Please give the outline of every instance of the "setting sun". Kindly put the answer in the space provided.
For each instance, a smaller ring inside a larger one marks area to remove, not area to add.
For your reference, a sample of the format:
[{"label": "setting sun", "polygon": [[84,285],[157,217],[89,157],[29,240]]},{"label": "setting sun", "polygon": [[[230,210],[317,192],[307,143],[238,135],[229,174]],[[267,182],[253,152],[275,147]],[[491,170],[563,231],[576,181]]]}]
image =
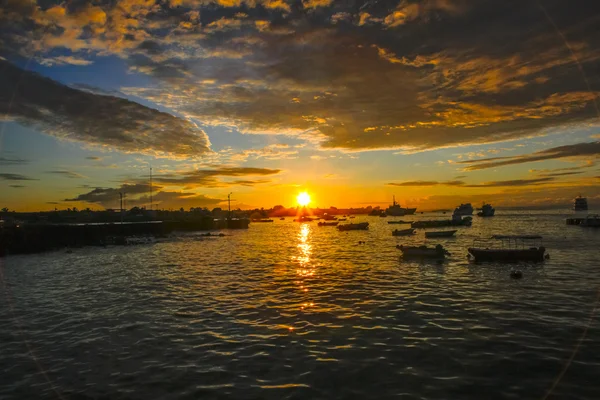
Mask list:
[{"label": "setting sun", "polygon": [[301,192],[303,193],[298,194],[297,199],[297,203],[301,206],[306,206],[310,203],[311,199],[309,194],[305,192]]}]

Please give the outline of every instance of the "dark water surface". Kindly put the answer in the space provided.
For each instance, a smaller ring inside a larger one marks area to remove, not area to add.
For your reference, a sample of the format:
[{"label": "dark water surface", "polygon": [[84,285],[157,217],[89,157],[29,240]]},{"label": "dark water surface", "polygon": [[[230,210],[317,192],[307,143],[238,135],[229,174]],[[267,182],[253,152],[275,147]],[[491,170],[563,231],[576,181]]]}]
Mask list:
[{"label": "dark water surface", "polygon": [[[369,220],[370,231],[341,233],[334,228],[283,221],[267,224],[252,224],[248,231],[231,231],[226,238],[207,238],[187,234],[152,245],[125,247],[76,249],[71,255],[64,252],[9,257],[0,261],[0,399],[107,399],[310,398],[487,399],[543,399],[556,381],[550,399],[600,399],[600,324],[594,310],[600,284],[600,231],[565,225],[566,212],[501,212],[495,218],[474,218],[473,228],[460,228],[455,239],[428,240],[430,244],[443,242],[453,255],[444,264],[401,262],[395,244],[425,241],[422,229],[414,238],[391,237],[391,230],[400,227],[378,217],[357,217],[354,221]],[[542,265],[519,265],[525,278],[511,281],[508,274],[514,266],[469,263],[466,250],[475,237],[502,234],[541,233],[551,258]]]}]

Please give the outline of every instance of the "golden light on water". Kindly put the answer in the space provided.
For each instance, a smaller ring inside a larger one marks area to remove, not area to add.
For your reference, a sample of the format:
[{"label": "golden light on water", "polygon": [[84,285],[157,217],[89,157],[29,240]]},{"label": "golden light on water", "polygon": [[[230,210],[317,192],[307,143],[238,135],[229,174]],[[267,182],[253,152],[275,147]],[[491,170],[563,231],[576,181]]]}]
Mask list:
[{"label": "golden light on water", "polygon": [[309,194],[307,192],[303,192],[297,195],[297,203],[301,206],[306,206],[310,203],[311,199]]}]

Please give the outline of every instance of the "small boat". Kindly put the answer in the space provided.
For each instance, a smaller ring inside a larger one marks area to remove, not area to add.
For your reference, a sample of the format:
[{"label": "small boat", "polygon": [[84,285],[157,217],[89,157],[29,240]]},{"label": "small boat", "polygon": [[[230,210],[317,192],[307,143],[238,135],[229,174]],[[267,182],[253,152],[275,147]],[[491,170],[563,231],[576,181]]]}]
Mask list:
[{"label": "small boat", "polygon": [[305,216],[292,220],[295,222],[310,222],[314,221],[314,219],[309,217],[304,217]]},{"label": "small boat", "polygon": [[413,235],[415,232],[415,230],[411,228],[407,229],[400,230],[396,229],[397,230],[392,231],[392,236],[404,236]]},{"label": "small boat", "polygon": [[458,231],[456,230],[450,230],[448,231],[433,231],[425,232],[425,237],[428,238],[448,237],[452,237]]},{"label": "small boat", "polygon": [[[354,219],[356,217],[354,216],[349,216],[350,219]],[[347,220],[345,218],[342,220]]]},{"label": "small boat", "polygon": [[275,222],[271,219],[252,219],[251,222],[256,223],[270,223]]},{"label": "small boat", "polygon": [[393,221],[387,221],[388,224],[409,224],[412,222],[408,221],[399,220],[395,220]]},{"label": "small boat", "polygon": [[594,215],[589,215],[584,219],[581,221],[579,225],[583,227],[600,227],[600,216],[596,214],[592,214]]},{"label": "small boat", "polygon": [[337,226],[339,222],[337,221],[333,221],[335,222],[318,222],[318,226]]},{"label": "small boat", "polygon": [[481,240],[475,240],[473,247],[468,248],[468,253],[473,257],[476,262],[482,261],[493,262],[516,262],[520,261],[539,262],[544,260],[545,247],[541,246],[541,241],[542,237],[537,235],[495,235],[491,238],[502,242],[501,245],[493,245],[489,246],[487,243],[483,244]]},{"label": "small boat", "polygon": [[489,217],[494,216],[495,212],[495,209],[489,204],[483,204],[482,208],[481,206],[481,211],[477,213],[478,216],[483,217]]},{"label": "small boat", "polygon": [[281,217],[280,220],[285,220],[285,218],[283,217]]},{"label": "small boat", "polygon": [[[347,221],[347,218],[339,218],[338,221]],[[351,217],[349,218],[353,218],[355,217]]]},{"label": "small boat", "polygon": [[575,211],[586,211],[588,210],[588,206],[587,199],[579,195],[576,199],[575,197],[573,209]]},{"label": "small boat", "polygon": [[341,225],[337,225],[337,229],[341,231],[356,230],[367,230],[370,223],[366,222],[361,222],[363,223],[353,223]]},{"label": "small boat", "polygon": [[383,212],[378,216],[381,217],[387,217],[387,214],[384,212]]},{"label": "small boat", "polygon": [[382,214],[380,213],[384,212],[378,208],[375,208],[377,209],[373,209],[371,212],[370,211],[368,215],[371,216],[378,216]]},{"label": "small boat", "polygon": [[472,226],[472,217],[466,217],[462,218],[460,215],[454,214],[451,220],[432,220],[416,221],[411,223],[411,228],[431,228],[453,226]]},{"label": "small boat", "polygon": [[450,255],[450,253],[444,249],[442,245],[440,243],[434,247],[430,248],[426,246],[409,246],[397,245],[396,248],[402,251],[404,258],[417,258],[421,259],[425,258],[436,259],[444,259],[446,255]]},{"label": "small boat", "polygon": [[326,214],[325,214],[320,218],[327,221],[331,221],[336,220],[338,219],[334,216]]},{"label": "small boat", "polygon": [[465,216],[468,215],[472,215],[474,210],[470,202],[465,204],[462,204],[455,209],[454,212],[455,215]]}]

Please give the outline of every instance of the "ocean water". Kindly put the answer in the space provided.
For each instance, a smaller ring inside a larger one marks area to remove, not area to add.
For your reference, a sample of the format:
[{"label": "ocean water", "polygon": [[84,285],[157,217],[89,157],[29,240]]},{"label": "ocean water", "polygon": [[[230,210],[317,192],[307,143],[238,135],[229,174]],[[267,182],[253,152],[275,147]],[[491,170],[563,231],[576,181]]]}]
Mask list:
[{"label": "ocean water", "polygon": [[[499,211],[494,218],[475,218],[472,228],[460,228],[455,239],[426,240],[421,229],[415,237],[391,237],[391,231],[401,226],[387,224],[388,218],[358,216],[354,221],[370,221],[370,231],[338,232],[335,228],[277,220],[271,224],[252,224],[248,231],[228,231],[226,237],[204,238],[196,234],[178,235],[155,244],[126,247],[88,248],[25,256],[11,256],[0,260],[0,399],[348,399],[600,399],[600,326],[597,305],[600,286],[600,230],[564,225],[568,211]],[[542,234],[550,259],[541,264],[474,264],[467,259],[467,249],[475,238],[494,234]],[[444,263],[401,262],[396,244],[443,243],[452,254]],[[524,272],[521,280],[509,279],[514,267]],[[430,213],[402,219],[435,218]]]}]

